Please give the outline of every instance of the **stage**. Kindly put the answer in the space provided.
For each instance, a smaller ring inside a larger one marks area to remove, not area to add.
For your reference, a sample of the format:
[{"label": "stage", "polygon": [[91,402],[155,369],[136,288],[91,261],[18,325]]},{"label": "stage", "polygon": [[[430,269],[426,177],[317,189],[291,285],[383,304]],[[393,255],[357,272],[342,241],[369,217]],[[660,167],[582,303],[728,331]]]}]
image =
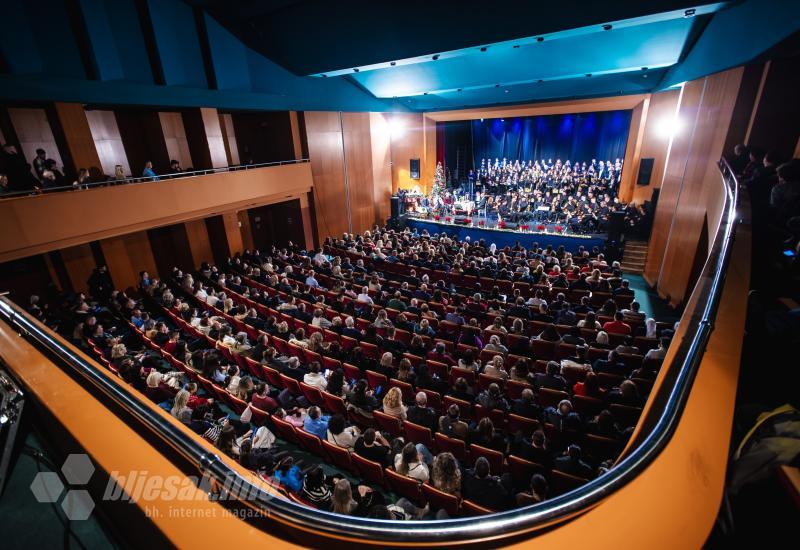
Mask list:
[{"label": "stage", "polygon": [[467,225],[455,224],[443,217],[439,220],[420,218],[406,215],[402,217],[407,227],[420,232],[427,230],[429,234],[444,233],[463,241],[468,235],[473,242],[483,238],[489,244],[495,243],[498,248],[513,246],[518,242],[524,247],[529,248],[536,242],[542,248],[552,244],[553,248],[563,245],[567,251],[574,253],[581,246],[590,251],[596,246],[603,250],[607,236],[603,234],[592,234],[584,235],[558,232],[556,224],[545,224],[545,231],[539,230],[540,225],[532,222],[528,230],[511,229],[499,227],[496,220],[491,220],[481,217],[470,217],[472,223]]}]

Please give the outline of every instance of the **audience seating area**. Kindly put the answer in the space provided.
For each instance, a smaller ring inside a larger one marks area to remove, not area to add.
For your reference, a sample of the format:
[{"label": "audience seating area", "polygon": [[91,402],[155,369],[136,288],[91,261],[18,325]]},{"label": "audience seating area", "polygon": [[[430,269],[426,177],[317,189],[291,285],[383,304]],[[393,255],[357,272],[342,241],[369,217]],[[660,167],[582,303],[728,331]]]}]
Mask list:
[{"label": "audience seating area", "polygon": [[[326,482],[336,501],[340,477],[369,488],[351,492],[358,504],[376,499],[402,505],[406,518],[478,515],[540,501],[570,491],[610,468],[636,424],[663,358],[673,326],[629,316],[634,299],[616,265],[608,266],[597,251],[492,249],[484,243],[460,243],[437,237],[376,229],[373,233],[328,241],[324,249],[310,255],[293,248],[243,254],[216,268],[205,264],[194,274],[176,270],[162,282],[144,277],[139,288],[97,297],[96,315],[80,315],[75,338],[85,337],[99,361],[245,464],[282,487],[288,498],[312,506],[303,480],[302,489],[285,482],[286,458],[246,463],[242,450],[221,445],[224,424],[235,423],[240,446],[248,429],[268,428],[284,449],[308,452],[330,468]],[[410,441],[419,452],[413,462],[426,462],[425,475],[409,477],[396,457]],[[371,460],[356,452],[371,429],[386,448],[384,463]],[[327,426],[339,415],[359,442],[343,447],[336,444]],[[191,386],[191,420],[180,415],[176,393]],[[444,469],[437,464],[449,452],[459,472]],[[322,420],[322,438],[306,430]],[[571,266],[566,286],[559,266]],[[597,325],[576,327],[594,314]],[[482,266],[480,276],[466,274],[467,268]],[[625,332],[614,332],[615,313]],[[393,406],[391,400],[398,393],[402,406]],[[430,419],[426,426],[411,420]],[[452,428],[464,422],[466,430]]]}]

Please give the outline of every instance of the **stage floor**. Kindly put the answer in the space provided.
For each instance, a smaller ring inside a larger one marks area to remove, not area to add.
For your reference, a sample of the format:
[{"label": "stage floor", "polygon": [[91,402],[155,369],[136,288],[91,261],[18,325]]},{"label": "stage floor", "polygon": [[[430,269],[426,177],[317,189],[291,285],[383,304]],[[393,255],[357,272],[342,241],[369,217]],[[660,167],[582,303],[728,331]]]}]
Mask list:
[{"label": "stage floor", "polygon": [[[557,231],[557,224],[529,224],[529,230],[503,228],[497,224],[497,220],[492,220],[482,217],[472,217],[470,225],[455,224],[443,217],[438,220],[404,216],[404,220],[409,228],[419,231],[427,230],[429,234],[444,233],[463,241],[468,235],[473,242],[482,238],[489,244],[494,243],[499,248],[507,246],[514,246],[517,242],[529,249],[536,242],[541,248],[550,245],[557,247],[563,245],[569,252],[575,252],[580,245],[589,250],[596,246],[603,250],[607,236],[603,234],[574,234]],[[539,228],[543,225],[544,229]]]}]

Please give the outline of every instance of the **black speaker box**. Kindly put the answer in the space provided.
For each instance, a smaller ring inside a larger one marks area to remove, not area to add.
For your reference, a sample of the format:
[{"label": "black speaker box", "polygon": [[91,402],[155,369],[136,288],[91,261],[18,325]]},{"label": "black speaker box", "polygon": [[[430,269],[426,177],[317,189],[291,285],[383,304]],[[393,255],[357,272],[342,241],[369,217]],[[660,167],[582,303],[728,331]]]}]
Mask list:
[{"label": "black speaker box", "polygon": [[420,179],[420,158],[411,158],[410,161],[410,178],[418,180]]},{"label": "black speaker box", "polygon": [[655,160],[654,158],[642,158],[640,161],[638,174],[637,177],[637,185],[645,186],[650,184],[651,179]]},{"label": "black speaker box", "polygon": [[625,212],[612,212],[609,217],[608,226],[608,240],[619,242],[624,228]]},{"label": "black speaker box", "polygon": [[390,210],[392,218],[398,218],[401,214],[400,210],[401,206],[400,200],[398,196],[391,196],[390,201]]}]

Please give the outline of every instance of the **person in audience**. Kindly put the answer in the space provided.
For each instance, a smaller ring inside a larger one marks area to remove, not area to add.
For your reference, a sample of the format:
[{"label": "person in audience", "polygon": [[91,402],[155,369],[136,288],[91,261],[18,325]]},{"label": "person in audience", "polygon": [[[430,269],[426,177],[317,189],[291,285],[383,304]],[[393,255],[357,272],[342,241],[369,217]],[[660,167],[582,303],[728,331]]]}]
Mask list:
[{"label": "person in audience", "polygon": [[321,410],[318,406],[313,406],[308,409],[303,426],[304,430],[322,439],[326,439],[330,417],[331,416],[323,415]]},{"label": "person in audience", "polygon": [[561,335],[554,324],[550,323],[544,329],[537,337],[537,339],[546,341],[555,342],[559,342],[561,339]]},{"label": "person in audience", "polygon": [[496,429],[490,417],[486,416],[480,420],[473,430],[469,433],[469,441],[471,445],[476,445],[501,452],[506,452],[506,441],[502,433]]},{"label": "person in audience", "polygon": [[554,462],[553,469],[581,478],[589,480],[595,477],[593,469],[587,463],[582,460],[582,452],[580,446],[574,444],[570,444],[565,452],[563,456],[556,458]]},{"label": "person in audience", "polygon": [[427,405],[427,396],[425,392],[419,391],[415,397],[415,404],[408,408],[406,415],[408,421],[421,426],[429,428],[433,434],[437,428],[437,416],[435,411]]},{"label": "person in audience", "polygon": [[511,412],[516,415],[532,419],[538,419],[541,415],[542,409],[536,401],[536,395],[533,389],[527,388],[521,391],[520,398],[514,400],[511,407]]},{"label": "person in audience", "polygon": [[604,373],[619,376],[624,376],[627,372],[627,368],[623,362],[619,360],[618,354],[616,350],[610,350],[606,359],[597,359],[592,366],[592,370],[597,374]]},{"label": "person in audience", "polygon": [[251,405],[266,412],[271,413],[280,405],[269,395],[269,386],[265,383],[261,382],[256,384],[250,400]]},{"label": "person in audience", "polygon": [[312,361],[309,366],[309,371],[303,376],[303,381],[306,385],[314,387],[322,391],[327,390],[328,382],[321,372],[321,364],[317,361]]},{"label": "person in audience", "polygon": [[385,467],[389,464],[391,450],[389,442],[377,431],[373,428],[367,428],[355,443],[354,450],[358,455],[366,459],[380,464]]},{"label": "person in audience", "polygon": [[372,489],[364,485],[358,485],[356,493],[353,493],[350,483],[345,477],[337,481],[334,487],[332,499],[331,511],[338,514],[360,516],[365,516],[375,500],[375,494]]},{"label": "person in audience", "polygon": [[279,484],[291,492],[298,493],[303,489],[303,476],[298,465],[295,464],[293,457],[287,456],[280,461],[276,467],[274,472],[273,477]]},{"label": "person in audience", "polygon": [[613,405],[614,403],[634,407],[641,407],[643,403],[636,384],[630,380],[624,380],[617,389],[615,388],[607,392],[605,396],[606,402]]},{"label": "person in audience", "polygon": [[403,450],[394,457],[394,467],[397,472],[401,474],[418,480],[422,482],[427,482],[429,478],[429,469],[424,459],[423,454],[413,443],[408,443],[401,449]]},{"label": "person in audience", "polygon": [[505,380],[509,378],[509,373],[505,370],[503,356],[499,355],[495,355],[490,362],[488,362],[484,368],[483,374]]},{"label": "person in audience", "polygon": [[457,363],[455,359],[447,352],[445,344],[442,342],[437,342],[432,351],[427,354],[427,358],[432,360],[452,366]]},{"label": "person in audience", "polygon": [[460,419],[460,410],[458,404],[451,404],[448,408],[445,415],[439,417],[438,424],[438,431],[444,435],[451,438],[459,439],[463,441],[467,439],[469,435],[469,428],[468,424]]},{"label": "person in audience", "polygon": [[596,398],[602,398],[602,392],[600,388],[599,379],[593,370],[586,373],[583,381],[577,381],[573,387],[573,395]]},{"label": "person in audience", "polygon": [[611,349],[610,340],[608,333],[602,330],[601,330],[596,333],[595,340],[592,344],[592,347],[602,349]]},{"label": "person in audience", "polygon": [[145,164],[142,174],[143,178],[148,178],[154,181],[158,181],[159,178],[153,168],[153,163],[148,160]]},{"label": "person in audience", "polygon": [[653,361],[662,362],[666,354],[670,344],[670,340],[665,337],[659,338],[659,344],[657,348],[649,350],[645,355],[644,359],[647,363],[647,361]]},{"label": "person in audience", "polygon": [[554,426],[560,431],[569,430],[580,430],[581,426],[581,420],[578,414],[573,411],[572,403],[567,399],[560,401],[557,407],[547,407],[543,413],[542,417],[545,422]]},{"label": "person in audience", "polygon": [[327,441],[344,448],[353,449],[360,435],[359,429],[355,426],[347,426],[343,416],[337,414],[330,417],[327,428]]},{"label": "person in audience", "polygon": [[543,430],[537,429],[529,439],[520,434],[515,437],[514,443],[512,449],[512,454],[518,457],[540,465],[545,469],[549,469],[552,462],[552,452]]},{"label": "person in audience", "polygon": [[547,388],[559,391],[566,391],[567,387],[567,382],[560,373],[561,367],[557,361],[549,361],[546,366],[546,373],[538,373],[534,375],[534,383],[537,388]]},{"label": "person in audience", "polygon": [[413,370],[412,364],[407,358],[403,358],[399,363],[397,371],[395,378],[400,381],[416,386],[416,376]]},{"label": "person in audience", "polygon": [[486,390],[481,391],[475,401],[478,404],[488,411],[495,410],[495,409],[507,412],[510,407],[508,402],[504,395],[503,395],[499,384],[493,382],[489,384]]},{"label": "person in audience", "polygon": [[373,411],[379,407],[380,403],[375,396],[373,391],[369,389],[368,382],[364,379],[356,381],[351,392],[347,393],[346,397],[349,404],[353,406],[359,414],[370,417]]},{"label": "person in audience", "polygon": [[471,370],[474,372],[479,372],[481,368],[480,362],[475,359],[473,349],[467,349],[462,356],[458,361],[457,365],[459,368]]},{"label": "person in audience", "polygon": [[619,311],[614,314],[614,320],[606,322],[603,326],[604,331],[610,334],[618,334],[627,335],[631,334],[632,330],[630,325],[624,322],[624,317],[623,312]]},{"label": "person in audience", "polygon": [[640,351],[638,347],[634,345],[634,341],[633,337],[629,335],[624,338],[623,344],[618,345],[615,349],[617,353],[631,355],[639,355]]},{"label": "person in audience", "polygon": [[540,474],[532,474],[529,488],[525,491],[517,493],[515,497],[516,503],[519,506],[526,506],[542,502],[547,499],[548,485],[546,478]]},{"label": "person in audience", "polygon": [[481,456],[475,462],[474,469],[467,471],[463,479],[462,488],[462,497],[467,499],[485,508],[492,510],[502,510],[509,506],[509,496],[508,491],[497,476],[492,475],[489,462],[486,458]]},{"label": "person in audience", "polygon": [[322,510],[330,510],[332,501],[332,493],[325,474],[322,468],[318,465],[311,468],[306,474],[303,479],[302,489],[300,495],[305,501]]},{"label": "person in audience", "polygon": [[399,387],[391,387],[385,395],[383,401],[383,412],[388,415],[397,417],[401,420],[406,420],[406,408],[402,401],[402,393]]},{"label": "person in audience", "polygon": [[430,481],[433,487],[445,493],[459,497],[461,496],[461,489],[462,479],[461,470],[457,461],[452,453],[448,452],[441,452],[434,459],[430,473]]}]

